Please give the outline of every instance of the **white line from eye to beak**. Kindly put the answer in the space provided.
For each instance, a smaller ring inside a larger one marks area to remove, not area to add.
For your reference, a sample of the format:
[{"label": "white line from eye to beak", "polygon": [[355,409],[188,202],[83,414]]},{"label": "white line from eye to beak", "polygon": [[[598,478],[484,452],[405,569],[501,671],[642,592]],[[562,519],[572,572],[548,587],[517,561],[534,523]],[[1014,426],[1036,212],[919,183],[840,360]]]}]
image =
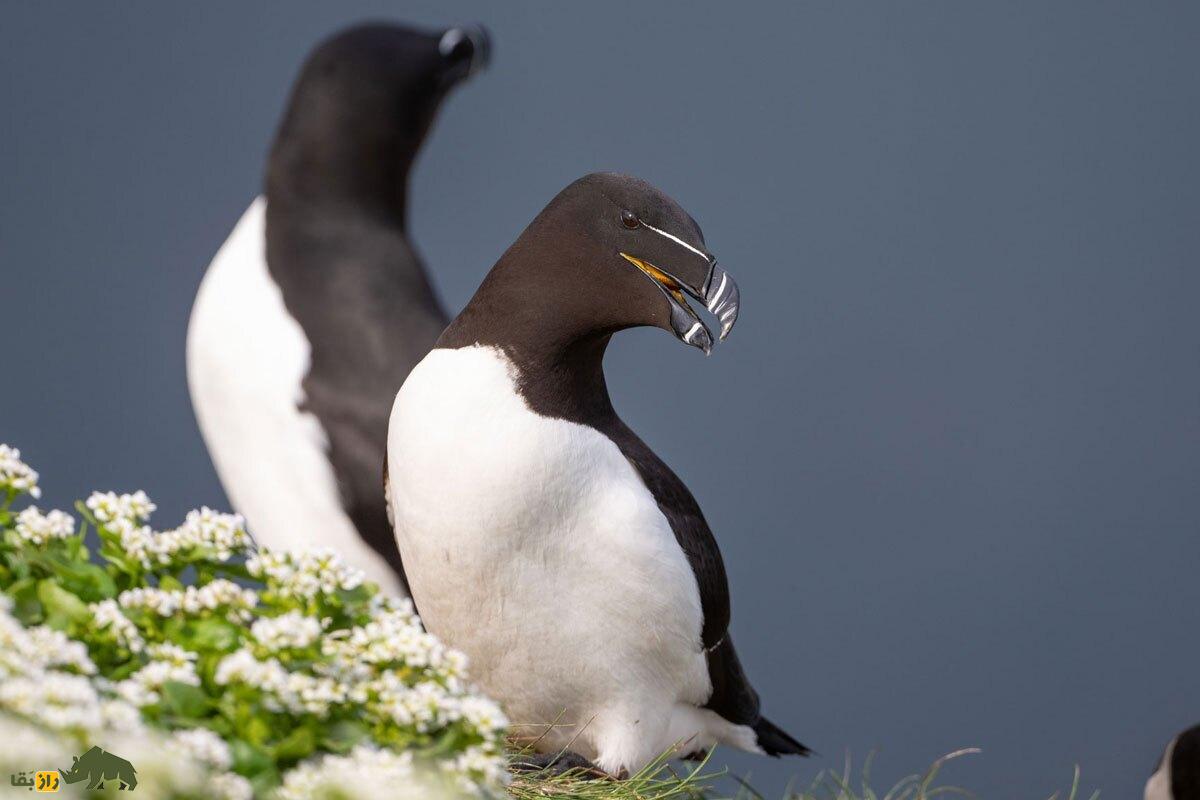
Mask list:
[{"label": "white line from eye to beak", "polygon": [[640,224],[653,231],[681,245],[701,257],[707,260],[709,259],[709,255],[692,246],[685,241],[674,235],[663,230],[657,228],[641,220]]},{"label": "white line from eye to beak", "polygon": [[714,293],[711,303],[708,307],[711,313],[716,313],[716,307],[720,304],[723,292],[726,286],[728,279],[728,273],[722,273],[722,277],[720,285],[716,293]]}]

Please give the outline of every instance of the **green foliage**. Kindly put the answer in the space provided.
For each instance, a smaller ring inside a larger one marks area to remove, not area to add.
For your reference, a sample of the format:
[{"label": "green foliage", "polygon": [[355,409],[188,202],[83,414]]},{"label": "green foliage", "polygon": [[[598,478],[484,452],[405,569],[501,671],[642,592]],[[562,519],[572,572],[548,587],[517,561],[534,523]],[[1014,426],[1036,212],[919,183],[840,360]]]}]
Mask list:
[{"label": "green foliage", "polygon": [[402,784],[414,782],[396,776],[430,775],[453,796],[488,794],[504,782],[503,736],[506,723],[496,704],[471,692],[465,680],[465,659],[422,630],[409,601],[385,597],[331,551],[279,553],[256,549],[239,517],[203,509],[191,512],[179,528],[157,532],[148,525],[154,506],[144,494],[96,493],[76,507],[79,523],[64,512],[13,508],[20,496],[36,493],[37,477],[10,447],[0,453],[0,714],[82,743],[114,732],[113,718],[138,732],[208,732],[178,740],[205,750],[212,767],[230,772],[230,796],[326,797],[327,788],[366,763]]}]

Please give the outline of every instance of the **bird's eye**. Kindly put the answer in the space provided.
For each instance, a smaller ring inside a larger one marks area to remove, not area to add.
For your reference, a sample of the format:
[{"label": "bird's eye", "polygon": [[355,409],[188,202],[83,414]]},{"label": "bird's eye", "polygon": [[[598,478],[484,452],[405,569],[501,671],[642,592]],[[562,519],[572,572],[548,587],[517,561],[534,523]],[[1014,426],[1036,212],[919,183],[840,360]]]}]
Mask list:
[{"label": "bird's eye", "polygon": [[638,217],[632,212],[628,210],[623,210],[621,216],[622,224],[627,228],[632,229],[638,227],[639,223]]}]

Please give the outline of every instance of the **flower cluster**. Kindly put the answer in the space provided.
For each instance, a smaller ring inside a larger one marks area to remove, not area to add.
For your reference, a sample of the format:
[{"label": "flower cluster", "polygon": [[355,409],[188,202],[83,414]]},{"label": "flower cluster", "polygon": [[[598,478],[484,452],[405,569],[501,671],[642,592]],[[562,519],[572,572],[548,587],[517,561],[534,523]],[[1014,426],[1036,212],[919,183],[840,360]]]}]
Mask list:
[{"label": "flower cluster", "polygon": [[156,507],[145,494],[94,493],[79,507],[80,523],[61,511],[9,510],[14,500],[36,488],[37,477],[9,447],[0,452],[0,604],[0,737],[12,726],[31,725],[39,734],[28,739],[66,753],[97,742],[137,764],[139,785],[149,796],[289,800],[352,800],[361,785],[370,797],[470,799],[493,796],[507,781],[503,748],[506,720],[495,703],[473,692],[467,681],[467,658],[424,631],[410,601],[387,597],[330,549],[291,553],[255,549],[240,517],[203,508],[190,513],[178,528],[159,532],[148,523]]},{"label": "flower cluster", "polygon": [[382,667],[391,664],[405,664],[442,671],[452,678],[461,678],[466,666],[465,656],[458,652],[447,649],[434,637],[421,628],[410,601],[405,600],[396,608],[379,609],[366,625],[348,630],[343,635],[328,638],[324,645],[325,652],[342,664],[364,663]]},{"label": "flower cluster", "polygon": [[[0,612],[0,716],[0,773],[57,768],[98,741],[136,762],[140,784],[153,797],[211,797],[220,800],[252,800],[251,784],[244,777],[226,771],[232,766],[227,744],[210,731],[198,729],[162,737],[147,727],[136,708],[107,692],[107,681],[89,677],[97,668],[86,655],[86,646],[44,626],[24,627],[4,605]],[[66,791],[80,797],[77,786]]]},{"label": "flower cluster", "polygon": [[328,717],[333,706],[346,702],[349,694],[346,686],[330,678],[317,676],[301,671],[289,671],[274,657],[259,661],[250,650],[242,649],[226,657],[218,665],[214,680],[219,685],[241,685],[261,694],[264,707],[274,712],[285,711],[298,715],[312,715],[322,719]]},{"label": "flower cluster", "polygon": [[22,494],[27,494],[36,499],[40,497],[41,493],[38,484],[39,474],[20,459],[20,451],[5,444],[0,444],[0,493],[11,495]]},{"label": "flower cluster", "polygon": [[277,800],[340,800],[348,795],[346,787],[359,783],[364,775],[369,776],[372,784],[371,797],[378,800],[448,800],[462,796],[451,784],[434,771],[420,769],[409,753],[401,753],[359,745],[346,756],[329,755],[301,765],[288,774],[276,796]]},{"label": "flower cluster", "polygon": [[108,525],[126,522],[137,524],[148,520],[157,507],[149,499],[143,491],[119,495],[111,491],[106,493],[94,492],[90,495],[85,504],[97,521],[102,524]]},{"label": "flower cluster", "polygon": [[226,579],[220,578],[199,587],[189,585],[182,590],[168,590],[138,587],[121,593],[116,602],[124,611],[144,611],[163,617],[173,617],[181,610],[189,615],[221,610],[234,618],[248,619],[258,603],[257,593]]},{"label": "flower cluster", "polygon": [[0,611],[0,678],[16,675],[36,676],[51,668],[64,669],[78,674],[91,675],[97,672],[96,666],[89,657],[87,648],[82,642],[74,641],[59,631],[44,626],[24,627],[10,615],[7,606]]},{"label": "flower cluster", "polygon": [[16,518],[15,531],[22,540],[36,546],[41,546],[52,540],[62,540],[74,535],[75,525],[73,518],[64,512],[57,510],[44,514],[35,506],[30,506],[19,513]]},{"label": "flower cluster", "polygon": [[122,611],[116,600],[107,599],[97,603],[90,604],[89,609],[92,613],[95,630],[103,636],[110,636],[117,645],[133,653],[138,653],[144,650],[145,644],[138,628]]},{"label": "flower cluster", "polygon": [[307,648],[316,642],[321,635],[323,626],[321,621],[313,617],[304,615],[298,611],[291,611],[274,618],[266,617],[258,619],[251,627],[251,635],[270,652]]},{"label": "flower cluster", "polygon": [[169,682],[199,687],[200,681],[195,665],[198,655],[172,644],[161,643],[149,646],[148,650],[151,660],[127,679],[115,685],[117,694],[133,706],[141,707],[159,703],[163,687]]},{"label": "flower cluster", "polygon": [[340,590],[351,590],[360,586],[365,579],[362,572],[346,564],[336,552],[328,548],[315,549],[298,553],[270,551],[264,548],[247,560],[246,566],[252,576],[263,579],[269,588],[283,596],[308,599],[314,598],[319,594],[330,595]]},{"label": "flower cluster", "polygon": [[155,532],[146,524],[156,507],[142,491],[131,494],[93,493],[85,504],[101,532],[114,538],[126,558],[149,570],[197,561],[228,562],[236,555],[247,554],[254,542],[246,531],[243,518],[239,515],[220,513],[206,507],[188,512],[183,524],[174,530]]}]

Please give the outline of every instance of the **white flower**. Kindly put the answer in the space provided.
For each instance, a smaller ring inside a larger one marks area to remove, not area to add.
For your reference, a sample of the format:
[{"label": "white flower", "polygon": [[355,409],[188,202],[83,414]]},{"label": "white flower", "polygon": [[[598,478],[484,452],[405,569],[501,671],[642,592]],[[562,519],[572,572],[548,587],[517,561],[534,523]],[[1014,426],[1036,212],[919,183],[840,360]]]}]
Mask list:
[{"label": "white flower", "polygon": [[61,632],[44,626],[36,626],[26,630],[31,650],[26,651],[25,656],[42,668],[61,667],[70,667],[82,674],[91,675],[96,673],[96,667],[90,658],[85,644],[71,639]]},{"label": "white flower", "polygon": [[198,653],[188,651],[181,647],[172,643],[157,643],[149,646],[147,650],[151,658],[157,660],[165,662],[173,666],[184,666],[191,662],[197,661]]},{"label": "white flower", "polygon": [[127,702],[135,706],[140,707],[157,703],[161,699],[160,690],[169,681],[199,686],[200,682],[195,665],[197,655],[170,644],[151,645],[148,649],[154,659],[120,683],[116,684],[115,689],[119,696]]},{"label": "white flower", "polygon": [[148,798],[211,798],[215,800],[251,800],[252,796],[249,783],[239,776],[217,771],[187,750],[187,745],[177,741],[177,736],[166,736],[157,731],[147,729],[137,734],[115,735],[104,733],[89,740],[108,751],[119,754],[135,765],[138,783],[134,797],[143,795]]},{"label": "white flower", "polygon": [[121,546],[126,555],[139,563],[146,569],[167,565],[179,560],[187,561],[198,556],[223,562],[248,551],[253,543],[244,529],[244,519],[238,515],[219,513],[206,507],[189,512],[183,525],[176,529],[156,533],[144,523],[156,508],[142,491],[128,496],[96,492],[90,496],[86,504],[101,525],[120,537]]},{"label": "white flower", "polygon": [[93,492],[86,501],[86,505],[98,522],[106,526],[121,520],[137,523],[145,522],[157,508],[144,492],[140,490],[134,493],[117,495],[113,492]]},{"label": "white flower", "polygon": [[142,610],[157,614],[163,617],[173,616],[183,603],[183,592],[153,588],[143,588],[139,587],[122,592],[116,600],[122,609],[131,610]]},{"label": "white flower", "polygon": [[51,540],[61,540],[72,536],[75,531],[75,523],[71,516],[59,510],[52,510],[45,515],[35,506],[30,506],[17,514],[15,529],[21,539],[36,546],[41,546]]},{"label": "white flower", "polygon": [[260,618],[252,624],[251,631],[256,640],[272,652],[287,649],[296,649],[308,647],[320,637],[322,630],[321,620],[305,615],[298,611],[293,611],[273,618]]},{"label": "white flower", "polygon": [[[447,784],[435,773],[414,765],[411,752],[398,753],[394,751],[358,746],[347,756],[327,755],[302,763],[284,775],[282,786],[276,792],[276,800],[347,800],[351,798],[370,798],[374,800],[449,800],[467,797],[465,793]],[[363,777],[369,777],[369,787],[363,785]]]},{"label": "white flower", "polygon": [[126,617],[120,608],[117,601],[111,599],[92,604],[88,607],[92,612],[94,626],[100,630],[108,630],[112,633],[118,644],[135,653],[141,652],[144,648],[144,642],[136,625]]},{"label": "white flower", "polygon": [[351,670],[356,665],[367,664],[384,667],[392,663],[431,669],[442,674],[452,688],[457,688],[466,668],[466,657],[460,652],[447,648],[435,637],[422,629],[409,600],[394,610],[378,611],[368,624],[327,636],[323,642],[323,653],[334,657],[337,666]]},{"label": "white flower", "polygon": [[5,444],[0,444],[0,490],[28,494],[36,499],[42,495],[38,484],[39,474],[20,459],[20,451]]},{"label": "white flower", "polygon": [[122,700],[113,699],[101,702],[100,710],[104,729],[126,733],[135,733],[143,730],[142,717],[137,707]]},{"label": "white flower", "polygon": [[224,578],[214,580],[200,587],[189,585],[183,591],[152,588],[136,588],[124,591],[117,597],[120,607],[127,610],[143,610],[165,617],[174,616],[180,609],[189,614],[199,614],[207,611],[226,610],[231,617],[246,618],[258,602],[257,593]]},{"label": "white flower", "polygon": [[275,552],[263,547],[245,563],[252,576],[261,578],[282,595],[310,599],[322,593],[328,595],[340,590],[352,590],[363,583],[365,575],[362,571],[350,566],[332,549],[322,548],[296,552]]},{"label": "white flower", "polygon": [[258,594],[250,589],[244,588],[233,582],[225,579],[217,579],[198,588],[194,586],[186,586],[181,602],[184,611],[194,614],[224,608],[229,610],[233,615],[245,618],[250,610],[254,609],[258,603]]},{"label": "white flower", "polygon": [[214,800],[253,800],[253,787],[247,779],[234,773],[219,773],[211,775],[209,780],[211,792],[208,796]]},{"label": "white flower", "polygon": [[53,730],[94,730],[100,728],[103,719],[98,696],[90,681],[85,677],[50,671],[33,677],[11,677],[0,683],[0,708],[31,720]]},{"label": "white flower", "polygon": [[70,639],[60,632],[44,626],[27,628],[5,611],[0,611],[0,679],[10,676],[38,677],[44,670],[56,667],[69,667],[82,674],[94,674],[96,669],[84,644]]},{"label": "white flower", "polygon": [[249,650],[242,649],[227,656],[219,662],[213,678],[218,685],[243,684],[262,691],[267,697],[267,707],[275,711],[286,710],[295,714],[311,714],[325,718],[332,706],[345,703],[348,698],[348,691],[345,685],[331,678],[289,671],[275,658],[260,660]]},{"label": "white flower", "polygon": [[458,773],[459,785],[468,792],[477,791],[480,785],[487,787],[499,787],[507,785],[511,781],[511,776],[507,769],[507,762],[497,747],[476,745],[469,747],[452,760],[444,760],[442,768],[449,773]]},{"label": "white flower", "polygon": [[508,721],[498,705],[488,698],[477,695],[467,695],[458,699],[457,704],[461,717],[485,737],[501,733],[508,725]]},{"label": "white flower", "polygon": [[162,535],[173,539],[176,551],[187,547],[204,547],[212,549],[217,560],[226,562],[235,554],[243,553],[254,543],[246,531],[244,518],[239,515],[219,513],[207,507],[187,513],[184,524],[174,531]]},{"label": "white flower", "polygon": [[0,750],[0,774],[27,771],[35,764],[58,765],[69,762],[72,755],[78,752],[73,744],[49,733],[45,730],[17,717],[0,712],[0,742],[4,743]]},{"label": "white flower", "polygon": [[195,728],[176,732],[170,737],[170,742],[188,756],[212,769],[227,770],[233,764],[229,748],[222,738],[212,731],[204,728]]},{"label": "white flower", "polygon": [[218,664],[214,677],[215,682],[219,685],[242,683],[258,689],[272,688],[277,683],[276,673],[283,668],[275,658],[260,662],[251,651],[242,648],[223,658]]}]

